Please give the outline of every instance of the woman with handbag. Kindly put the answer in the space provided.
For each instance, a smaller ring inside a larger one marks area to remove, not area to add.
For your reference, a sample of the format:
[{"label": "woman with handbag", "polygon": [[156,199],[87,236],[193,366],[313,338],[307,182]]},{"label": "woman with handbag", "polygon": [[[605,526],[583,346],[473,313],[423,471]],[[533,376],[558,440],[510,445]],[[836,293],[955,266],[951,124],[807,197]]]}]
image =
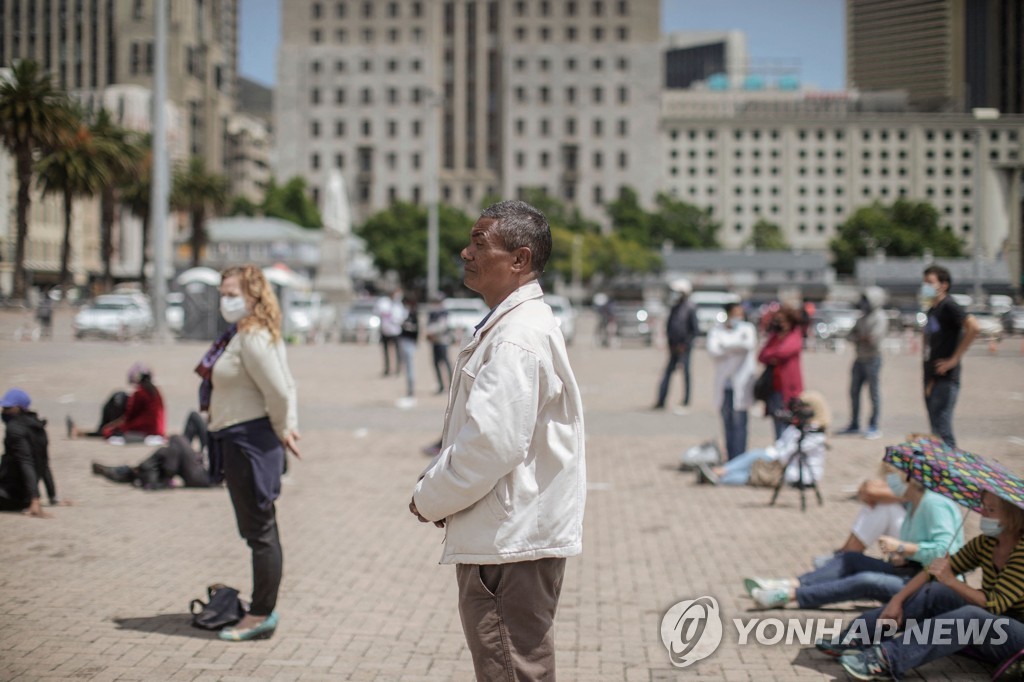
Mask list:
[{"label": "woman with handbag", "polygon": [[280,332],[281,314],[277,299],[260,269],[252,265],[229,268],[222,273],[220,311],[225,320],[232,325],[211,347],[195,370],[203,379],[200,391],[200,410],[209,410],[211,479],[225,479],[240,533],[252,550],[253,590],[250,610],[235,627],[219,631],[220,639],[232,641],[270,638],[279,623],[275,608],[282,575],[283,555],[277,527],[274,503],[279,494],[286,450],[299,457],[295,386],[288,365]]},{"label": "woman with handbag", "polygon": [[788,420],[778,415],[792,398],[800,396],[803,390],[802,370],[800,361],[803,344],[802,313],[791,306],[784,305],[775,312],[768,328],[769,335],[758,357],[759,361],[771,370],[772,389],[766,402],[766,415],[771,415],[774,421],[776,439],[780,437],[789,424]]}]

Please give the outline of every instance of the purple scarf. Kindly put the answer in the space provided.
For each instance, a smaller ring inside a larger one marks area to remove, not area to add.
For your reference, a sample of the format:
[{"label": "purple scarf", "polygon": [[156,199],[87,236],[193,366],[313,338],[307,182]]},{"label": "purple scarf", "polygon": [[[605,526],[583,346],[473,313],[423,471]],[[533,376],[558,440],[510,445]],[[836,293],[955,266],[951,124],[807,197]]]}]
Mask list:
[{"label": "purple scarf", "polygon": [[231,325],[210,347],[194,370],[202,379],[199,391],[199,403],[201,412],[208,411],[213,388],[212,379],[213,367],[237,332],[237,325]]}]

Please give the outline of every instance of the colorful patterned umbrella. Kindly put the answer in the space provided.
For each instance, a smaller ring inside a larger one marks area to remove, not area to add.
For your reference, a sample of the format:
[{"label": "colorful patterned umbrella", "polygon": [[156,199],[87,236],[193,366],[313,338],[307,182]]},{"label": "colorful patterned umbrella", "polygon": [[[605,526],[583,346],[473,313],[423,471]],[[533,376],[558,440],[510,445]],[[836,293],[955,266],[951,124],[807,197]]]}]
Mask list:
[{"label": "colorful patterned umbrella", "polygon": [[981,493],[988,491],[1019,507],[1024,508],[1024,479],[996,463],[988,461],[978,455],[950,447],[940,440],[928,437],[921,437],[896,445],[887,447],[883,460],[906,472],[929,489],[975,511],[981,510]]}]

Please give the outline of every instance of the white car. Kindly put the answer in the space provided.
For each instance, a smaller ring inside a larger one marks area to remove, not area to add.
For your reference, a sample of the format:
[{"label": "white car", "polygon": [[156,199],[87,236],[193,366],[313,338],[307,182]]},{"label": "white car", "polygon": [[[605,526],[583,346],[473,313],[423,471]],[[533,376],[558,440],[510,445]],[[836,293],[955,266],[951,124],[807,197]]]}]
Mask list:
[{"label": "white car", "polygon": [[295,294],[288,300],[285,323],[286,336],[299,338],[307,343],[321,339],[328,340],[336,324],[336,313],[335,308],[325,302],[321,293],[314,292],[306,294]]},{"label": "white car", "polygon": [[699,291],[689,295],[689,302],[694,306],[698,324],[699,333],[704,336],[717,323],[726,321],[725,307],[727,304],[740,302],[742,297],[733,293],[722,291]]},{"label": "white car", "polygon": [[342,318],[340,328],[340,342],[377,343],[380,338],[380,318],[376,312],[376,307],[374,299],[364,299],[353,301]]},{"label": "white car", "polygon": [[571,345],[574,339],[575,333],[575,323],[577,314],[571,303],[566,297],[552,294],[545,294],[543,300],[550,306],[562,333],[566,345]]},{"label": "white car", "polygon": [[75,337],[79,339],[89,335],[119,339],[136,338],[151,335],[154,325],[154,318],[147,298],[139,294],[110,294],[97,297],[92,304],[82,310],[75,316],[73,326]]},{"label": "white car", "polygon": [[445,298],[441,305],[447,312],[448,325],[453,331],[456,337],[456,343],[462,347],[474,334],[475,328],[488,313],[490,309],[482,299],[476,298]]}]

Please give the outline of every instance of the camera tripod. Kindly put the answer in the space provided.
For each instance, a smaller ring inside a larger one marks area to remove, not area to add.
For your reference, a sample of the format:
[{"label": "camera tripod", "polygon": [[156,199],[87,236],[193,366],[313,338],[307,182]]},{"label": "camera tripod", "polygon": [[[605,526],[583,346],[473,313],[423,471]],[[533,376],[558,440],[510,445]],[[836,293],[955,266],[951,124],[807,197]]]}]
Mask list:
[{"label": "camera tripod", "polygon": [[[779,481],[776,485],[769,506],[774,506],[782,488],[786,483],[786,472],[792,462],[797,462],[798,476],[796,485],[799,489],[801,500],[801,510],[806,512],[806,489],[810,486],[814,491],[820,507],[823,505],[823,499],[807,460],[807,456],[803,449],[803,441],[807,433],[822,431],[819,429],[800,426],[800,434],[797,444],[797,450],[786,461]],[[804,484],[804,470],[811,474],[811,484]]]}]

